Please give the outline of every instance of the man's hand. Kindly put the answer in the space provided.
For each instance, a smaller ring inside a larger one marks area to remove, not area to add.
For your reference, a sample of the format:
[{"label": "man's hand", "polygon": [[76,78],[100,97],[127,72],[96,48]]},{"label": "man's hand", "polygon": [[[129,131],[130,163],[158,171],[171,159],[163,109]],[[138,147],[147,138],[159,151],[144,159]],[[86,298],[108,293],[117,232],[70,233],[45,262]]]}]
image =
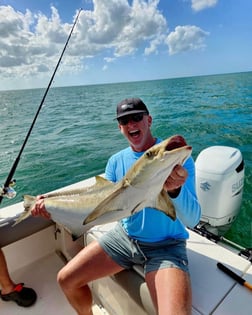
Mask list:
[{"label": "man's hand", "polygon": [[[184,167],[180,165],[176,165],[173,169],[171,173],[164,184],[164,189],[168,192],[169,196],[173,198],[177,197],[180,191],[181,187],[185,182],[188,176],[188,172],[187,171]],[[179,135],[174,135],[171,139],[168,145],[168,150],[172,150],[186,145],[186,141],[183,137]]]},{"label": "man's hand", "polygon": [[32,216],[41,216],[47,219],[50,219],[51,217],[50,213],[47,212],[44,204],[44,200],[45,196],[41,195],[40,195],[36,197],[36,202],[32,210],[31,211]]},{"label": "man's hand", "polygon": [[170,197],[175,198],[178,196],[182,185],[184,184],[188,176],[188,172],[187,171],[184,167],[180,165],[176,165],[173,170],[169,177],[167,179],[163,186],[164,188],[168,193]]}]

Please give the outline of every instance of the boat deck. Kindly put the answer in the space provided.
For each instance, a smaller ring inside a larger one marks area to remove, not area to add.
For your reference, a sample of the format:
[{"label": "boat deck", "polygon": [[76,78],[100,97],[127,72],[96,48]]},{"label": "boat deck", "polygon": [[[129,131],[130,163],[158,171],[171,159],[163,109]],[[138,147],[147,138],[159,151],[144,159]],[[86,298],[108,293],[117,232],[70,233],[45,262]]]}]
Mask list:
[{"label": "boat deck", "polygon": [[[14,302],[4,302],[0,299],[0,313],[6,315],[24,315],[28,314],[37,315],[42,315],[46,314],[51,315],[55,314],[68,315],[76,315],[76,313],[66,300],[62,292],[59,288],[55,278],[58,271],[63,265],[63,263],[56,253],[52,253],[27,267],[22,268],[12,273],[12,277],[15,279],[21,279],[26,281],[26,285],[35,289],[38,295],[38,299],[34,306],[28,308],[18,307]],[[94,315],[106,315],[107,313],[104,309],[99,307],[98,305],[93,305],[93,311]],[[46,273],[41,270],[42,269],[46,270]]]},{"label": "boat deck", "polygon": [[[51,314],[74,315],[75,313],[65,299],[62,292],[59,289],[55,278],[58,270],[63,266],[63,263],[56,253],[52,253],[45,257],[44,257],[28,266],[19,269],[11,273],[12,279],[24,281],[26,286],[34,288],[36,290],[38,297],[37,301],[34,306],[27,308],[18,307],[14,302],[4,302],[0,300],[0,309],[2,314],[11,315],[37,314],[35,315]],[[60,310],[58,309],[60,304]]]},{"label": "boat deck", "polygon": [[238,283],[223,272],[217,268],[217,262],[220,262],[238,275],[245,278],[248,282],[252,283],[252,269],[251,262],[241,257],[229,249],[225,248],[206,239],[194,232],[190,232],[190,237],[188,241],[188,254],[193,294],[193,306],[198,313],[206,315],[210,314],[217,315],[251,315],[252,292]]},{"label": "boat deck", "polygon": [[[14,244],[7,246],[3,249],[6,255],[7,260],[12,279],[17,282],[24,282],[27,287],[31,287],[37,292],[37,302],[32,306],[27,308],[19,307],[13,302],[3,302],[0,298],[0,314],[9,315],[55,315],[76,315],[76,313],[70,305],[59,287],[56,278],[58,271],[64,266],[64,262],[51,245],[52,245],[48,238],[53,230],[53,227],[49,227],[44,230],[39,232],[37,236],[29,237]],[[94,305],[93,310],[94,315],[108,315],[104,308]],[[27,257],[29,260],[33,252],[34,261],[27,264]],[[40,243],[43,238],[44,242]]]}]

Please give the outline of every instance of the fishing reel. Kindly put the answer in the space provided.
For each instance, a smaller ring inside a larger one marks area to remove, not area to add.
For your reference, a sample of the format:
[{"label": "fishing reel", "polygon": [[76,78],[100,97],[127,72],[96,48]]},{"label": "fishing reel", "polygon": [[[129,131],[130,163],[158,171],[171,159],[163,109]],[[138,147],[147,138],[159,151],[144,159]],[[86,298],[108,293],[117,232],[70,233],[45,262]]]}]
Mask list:
[{"label": "fishing reel", "polygon": [[14,178],[9,184],[9,186],[7,187],[2,186],[0,189],[0,196],[4,197],[8,197],[6,198],[11,199],[15,197],[16,196],[16,192],[13,187],[16,185],[16,181]]}]

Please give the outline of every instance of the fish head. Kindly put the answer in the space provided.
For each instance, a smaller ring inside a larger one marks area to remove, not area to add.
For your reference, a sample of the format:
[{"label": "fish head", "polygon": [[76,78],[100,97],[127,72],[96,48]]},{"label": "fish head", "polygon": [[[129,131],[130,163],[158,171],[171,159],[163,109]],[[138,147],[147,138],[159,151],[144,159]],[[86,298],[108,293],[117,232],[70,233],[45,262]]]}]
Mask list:
[{"label": "fish head", "polygon": [[152,187],[156,184],[158,187],[162,187],[167,178],[170,174],[176,165],[183,165],[187,158],[191,155],[192,147],[186,144],[185,140],[180,136],[173,136],[155,145],[146,151],[136,162],[126,175],[127,183],[136,187],[141,188],[141,186],[146,187],[146,183],[150,183]]}]

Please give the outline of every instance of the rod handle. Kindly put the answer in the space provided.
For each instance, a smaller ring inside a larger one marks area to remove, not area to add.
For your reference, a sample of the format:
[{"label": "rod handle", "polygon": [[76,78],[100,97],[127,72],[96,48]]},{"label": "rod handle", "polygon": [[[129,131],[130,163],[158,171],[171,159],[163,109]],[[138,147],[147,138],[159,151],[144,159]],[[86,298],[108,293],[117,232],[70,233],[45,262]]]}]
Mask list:
[{"label": "rod handle", "polygon": [[252,285],[250,283],[246,282],[246,280],[244,279],[224,265],[222,263],[218,262],[217,265],[218,268],[228,275],[233,279],[239,283],[240,284],[246,287],[250,290],[252,290]]}]

